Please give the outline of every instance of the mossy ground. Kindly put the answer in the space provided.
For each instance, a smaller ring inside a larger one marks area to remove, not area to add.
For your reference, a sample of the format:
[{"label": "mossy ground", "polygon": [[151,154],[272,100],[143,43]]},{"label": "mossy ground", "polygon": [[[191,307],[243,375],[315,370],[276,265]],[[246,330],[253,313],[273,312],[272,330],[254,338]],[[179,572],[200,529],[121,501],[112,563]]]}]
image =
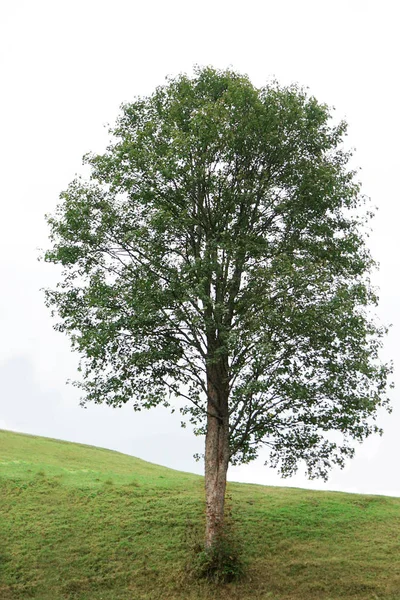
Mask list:
[{"label": "mossy ground", "polygon": [[188,555],[187,533],[193,525],[200,533],[203,525],[203,481],[201,477],[164,468],[108,450],[4,431],[0,431],[0,600],[18,600],[28,598],[39,600],[200,600],[213,598],[243,600],[400,600],[400,499],[229,483],[228,501],[236,534],[240,537],[248,567],[248,576],[241,582],[220,587],[191,580],[186,575]]}]

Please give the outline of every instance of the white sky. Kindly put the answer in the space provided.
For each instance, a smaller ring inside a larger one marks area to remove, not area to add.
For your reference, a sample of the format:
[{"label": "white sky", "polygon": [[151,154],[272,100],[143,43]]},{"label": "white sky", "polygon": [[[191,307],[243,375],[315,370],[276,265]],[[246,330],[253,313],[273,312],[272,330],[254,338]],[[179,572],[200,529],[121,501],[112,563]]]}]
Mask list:
[{"label": "white sky", "polygon": [[[400,9],[397,0],[262,0],[233,1],[123,0],[0,0],[0,377],[0,427],[113,448],[172,468],[201,472],[202,466],[191,458],[194,452],[202,451],[202,441],[179,427],[179,418],[163,409],[137,414],[129,406],[116,410],[106,407],[79,408],[77,391],[64,382],[75,377],[77,357],[71,354],[67,339],[52,330],[52,323],[39,288],[53,285],[57,278],[56,268],[37,262],[38,248],[47,246],[47,230],[43,214],[54,210],[60,193],[81,168],[81,156],[88,151],[102,151],[109,138],[104,125],[115,121],[120,103],[151,92],[168,75],[191,71],[194,64],[229,67],[248,74],[256,86],[275,76],[282,84],[299,82],[320,100],[336,107],[337,116],[349,122],[348,146],[357,148],[354,164],[360,166],[364,189],[379,209],[370,243],[381,268],[374,280],[380,287],[382,321],[393,324],[384,353],[399,365],[399,250],[398,142],[400,135],[398,108],[400,44],[398,30]],[[345,470],[333,472],[328,484],[307,481],[302,474],[282,482],[275,472],[265,468],[262,460],[230,471],[230,479],[251,482],[400,495],[399,451],[400,411],[397,388],[393,393],[394,412],[379,419],[386,434],[363,445]]]}]

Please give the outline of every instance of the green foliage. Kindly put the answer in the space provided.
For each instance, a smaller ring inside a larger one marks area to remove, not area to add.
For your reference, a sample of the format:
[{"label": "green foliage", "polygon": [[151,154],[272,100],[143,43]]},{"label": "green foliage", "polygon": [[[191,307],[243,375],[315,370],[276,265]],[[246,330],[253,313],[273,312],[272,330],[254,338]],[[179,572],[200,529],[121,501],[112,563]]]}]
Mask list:
[{"label": "green foliage", "polygon": [[[257,600],[398,600],[400,585],[399,521],[400,499],[395,498],[291,489],[228,483],[235,520],[235,533],[241,542],[242,558],[246,561],[247,577],[221,587],[205,580],[189,580],[181,574],[187,572],[187,545],[183,542],[189,520],[200,528],[203,517],[203,478],[150,464],[133,457],[99,448],[0,431],[0,600],[174,600]],[[112,486],[105,483],[109,478],[114,482]]]},{"label": "green foliage", "polygon": [[46,260],[63,266],[62,280],[56,289],[47,291],[47,301],[59,318],[58,329],[67,333],[81,358],[83,400],[117,406],[130,401],[136,410],[173,402],[175,395],[188,403],[182,410],[199,434],[205,431],[207,392],[206,372],[210,364],[223,364],[229,390],[230,458],[232,464],[254,460],[261,445],[270,449],[270,465],[279,466],[284,475],[292,475],[303,460],[309,475],[325,477],[333,465],[341,466],[353,453],[352,440],[361,441],[380,429],[374,422],[379,407],[388,407],[386,389],[391,367],[378,360],[384,329],[372,317],[377,298],[368,278],[374,264],[365,243],[365,225],[370,217],[354,173],[348,167],[350,154],[343,149],[346,123],[333,124],[330,109],[297,86],[282,87],[275,82],[257,90],[247,78],[235,72],[196,68],[193,79],[181,74],[150,95],[125,105],[113,130],[111,143],[104,155],[87,155],[84,162],[92,168],[90,181],[78,177],[62,195],[56,214],[48,218],[53,246],[46,254]]}]

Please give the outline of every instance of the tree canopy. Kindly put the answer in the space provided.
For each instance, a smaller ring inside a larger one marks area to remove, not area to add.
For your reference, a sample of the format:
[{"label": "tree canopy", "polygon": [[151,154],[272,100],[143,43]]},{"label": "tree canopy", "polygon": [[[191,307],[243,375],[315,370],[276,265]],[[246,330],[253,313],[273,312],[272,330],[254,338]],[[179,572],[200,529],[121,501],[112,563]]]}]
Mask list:
[{"label": "tree canopy", "polygon": [[48,217],[52,244],[45,260],[63,265],[63,275],[57,289],[47,291],[47,302],[59,316],[57,328],[67,333],[81,358],[83,400],[117,406],[130,401],[136,410],[161,404],[172,405],[176,396],[187,400],[182,411],[198,433],[206,433],[209,415],[227,423],[229,463],[241,463],[253,460],[262,446],[270,448],[269,462],[289,476],[303,460],[309,475],[326,477],[330,468],[353,454],[353,440],[360,441],[379,429],[374,421],[379,407],[388,406],[386,391],[390,366],[381,362],[378,355],[385,330],[372,314],[378,299],[368,277],[375,265],[366,244],[366,223],[371,216],[343,145],[347,124],[334,122],[331,109],[297,86],[282,87],[276,81],[257,89],[248,78],[233,71],[198,67],[192,77],[180,74],[150,94],[123,105],[107,150],[101,155],[88,154],[83,160],[90,168],[90,179],[76,178],[61,195],[61,201],[54,215]]}]

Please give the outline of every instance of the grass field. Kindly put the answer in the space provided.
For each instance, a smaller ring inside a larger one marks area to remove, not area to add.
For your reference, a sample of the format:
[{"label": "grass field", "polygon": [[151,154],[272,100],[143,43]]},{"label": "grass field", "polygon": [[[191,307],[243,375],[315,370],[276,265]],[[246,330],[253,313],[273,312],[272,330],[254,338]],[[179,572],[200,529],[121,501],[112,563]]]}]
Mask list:
[{"label": "grass field", "polygon": [[243,543],[249,573],[244,581],[220,587],[190,580],[186,574],[189,538],[196,535],[191,529],[203,528],[203,481],[201,477],[164,468],[109,450],[9,432],[0,430],[0,600],[32,599],[41,600],[200,600],[212,598],[242,600],[400,600],[400,499],[229,483],[228,501],[235,531]]}]

